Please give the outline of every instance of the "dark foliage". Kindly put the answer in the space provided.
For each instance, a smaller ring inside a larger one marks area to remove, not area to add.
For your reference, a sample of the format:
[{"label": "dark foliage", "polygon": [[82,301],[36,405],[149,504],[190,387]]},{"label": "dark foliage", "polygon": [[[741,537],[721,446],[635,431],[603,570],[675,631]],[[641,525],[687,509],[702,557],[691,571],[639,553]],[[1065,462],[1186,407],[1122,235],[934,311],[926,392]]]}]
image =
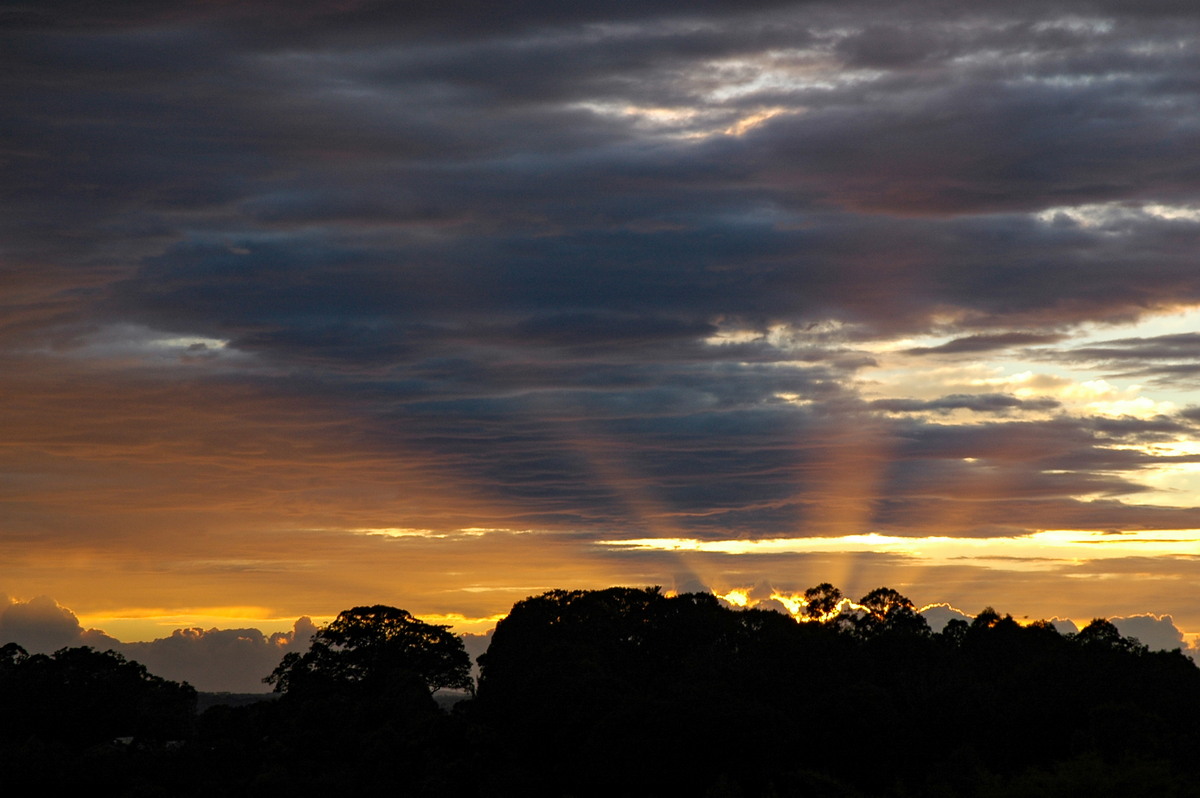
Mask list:
[{"label": "dark foliage", "polygon": [[1188,716],[1200,708],[1200,671],[1179,652],[1152,652],[1098,620],[1074,637],[1061,635],[1045,622],[1024,627],[988,608],[972,623],[956,622],[934,635],[908,599],[887,587],[869,592],[853,611],[837,612],[841,591],[825,583],[807,592],[814,621],[799,624],[777,613],[726,608],[706,593],[667,597],[658,590],[555,591],[520,602],[497,627],[490,650],[482,657],[480,686],[470,718],[491,733],[486,785],[493,794],[582,795],[977,795],[1028,794],[1023,785],[1053,784],[1040,794],[1089,794],[1097,779],[1083,764],[1102,760],[1111,785],[1142,778],[1185,794],[1198,772],[1189,753],[1199,741]]},{"label": "dark foliage", "polygon": [[[13,645],[0,649],[0,692],[6,711],[0,753],[9,773],[33,774],[38,785],[83,786],[86,773],[99,795],[327,795],[339,790],[357,795],[466,796],[836,796],[1196,795],[1200,670],[1179,652],[1151,652],[1101,618],[1067,637],[1043,621],[1024,626],[990,608],[933,634],[907,597],[885,587],[872,591],[848,611],[837,588],[825,583],[807,592],[812,610],[803,623],[772,611],[729,609],[710,594],[665,595],[659,588],[553,591],[519,602],[498,626],[481,664],[478,691],[444,711],[431,698],[435,691],[469,686],[462,643],[446,630],[391,607],[354,607],[316,635],[308,653],[286,657],[269,679],[281,694],[277,700],[212,706],[196,718],[192,689],[156,678],[116,655],[77,648],[33,657]],[[131,734],[138,742],[118,748],[111,739]]]},{"label": "dark foliage", "polygon": [[335,620],[314,635],[309,650],[303,654],[289,653],[265,681],[282,693],[337,691],[355,687],[371,690],[388,689],[397,682],[416,682],[424,685],[431,694],[443,688],[471,690],[470,663],[461,640],[450,632],[447,626],[427,624],[401,609],[381,605],[357,607],[341,612]]},{"label": "dark foliage", "polygon": [[121,794],[163,794],[176,749],[191,735],[195,717],[196,693],[189,685],[171,682],[149,674],[143,666],[113,651],[99,652],[87,647],[65,648],[48,655],[30,655],[14,643],[0,647],[0,763],[8,785],[36,788],[40,791],[86,786],[121,785]]},{"label": "dark foliage", "polygon": [[[461,640],[444,626],[428,624],[398,608],[379,605],[351,608],[316,633],[307,652],[287,654],[267,680],[282,696],[278,702],[205,714],[200,737],[207,755],[202,771],[223,761],[235,761],[243,776],[232,785],[220,778],[208,789],[234,795],[246,785],[293,795],[324,795],[352,784],[356,795],[428,794],[447,795],[465,792],[466,769],[451,767],[463,744],[464,729],[440,710],[432,694],[443,689],[471,690],[470,662]],[[320,767],[296,767],[297,763],[319,763]]]}]

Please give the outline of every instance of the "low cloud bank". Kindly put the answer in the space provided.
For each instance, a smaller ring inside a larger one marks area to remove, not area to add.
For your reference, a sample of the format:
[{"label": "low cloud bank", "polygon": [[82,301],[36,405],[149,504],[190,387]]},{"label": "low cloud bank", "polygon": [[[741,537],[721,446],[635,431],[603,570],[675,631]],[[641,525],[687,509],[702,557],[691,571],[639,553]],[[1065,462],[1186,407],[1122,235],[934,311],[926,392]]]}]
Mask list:
[{"label": "low cloud bank", "polygon": [[[84,629],[73,612],[46,595],[21,602],[0,593],[0,645],[14,641],[31,653],[49,653],[63,647],[90,646],[100,650],[113,649],[143,664],[151,673],[171,680],[188,682],[201,691],[248,693],[269,691],[262,679],[276,667],[283,656],[290,651],[305,651],[317,627],[307,615],[297,620],[290,631],[265,634],[257,629],[176,629],[170,636],[146,642],[122,642],[97,629]],[[1149,614],[1109,618],[1123,635],[1134,637],[1153,650],[1179,650],[1200,664],[1200,647],[1175,626],[1172,616]],[[970,621],[973,617],[945,603],[926,607],[922,612],[933,631],[940,631],[951,618]],[[490,633],[461,635],[477,676],[476,658],[485,651],[491,640]],[[1051,621],[1063,635],[1079,631],[1073,621],[1056,618]]]},{"label": "low cloud bank", "polygon": [[48,596],[39,596],[26,601],[12,599],[0,593],[0,645],[10,642],[16,642],[31,653],[49,653],[64,647],[89,646],[103,650],[121,645],[119,641],[97,629],[83,629],[74,613]]},{"label": "low cloud bank", "polygon": [[[1179,649],[1200,666],[1200,639],[1195,635],[1190,642],[1175,624],[1172,615],[1143,614],[1130,616],[1108,618],[1123,636],[1135,638],[1152,650],[1170,650]],[[970,621],[975,617],[943,603],[926,607],[921,612],[934,632],[940,632],[951,619]],[[1080,627],[1072,620],[1055,617],[1048,620],[1060,634],[1076,634]]]},{"label": "low cloud bank", "polygon": [[117,648],[128,657],[142,663],[153,673],[174,680],[186,680],[198,689],[208,691],[249,692],[266,692],[270,689],[262,682],[263,677],[272,672],[286,652],[307,650],[311,638],[317,628],[308,616],[297,619],[291,632],[277,632],[267,635],[257,629],[177,629],[168,637],[147,642],[121,643]]},{"label": "low cloud bank", "polygon": [[204,692],[266,692],[270,689],[262,681],[289,651],[306,649],[317,626],[307,617],[298,618],[291,631],[266,634],[257,629],[177,629],[168,637],[146,642],[122,642],[97,629],[84,629],[74,613],[48,596],[40,596],[24,602],[0,594],[0,645],[14,641],[31,653],[49,653],[64,647],[90,646],[99,650],[115,650],[143,664],[153,674],[176,681],[185,681]]},{"label": "low cloud bank", "polygon": [[1152,650],[1171,650],[1178,648],[1200,665],[1200,649],[1195,638],[1190,642],[1185,639],[1184,633],[1175,626],[1172,616],[1168,614],[1159,616],[1151,614],[1123,617],[1114,617],[1109,619],[1117,628],[1122,635],[1136,638]]}]

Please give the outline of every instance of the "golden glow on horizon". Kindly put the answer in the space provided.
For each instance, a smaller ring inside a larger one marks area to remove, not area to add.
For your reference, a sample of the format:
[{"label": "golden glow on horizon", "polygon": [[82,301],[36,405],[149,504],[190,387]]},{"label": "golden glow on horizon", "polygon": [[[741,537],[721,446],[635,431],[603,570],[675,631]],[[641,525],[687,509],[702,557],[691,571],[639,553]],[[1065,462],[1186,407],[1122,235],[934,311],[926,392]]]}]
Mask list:
[{"label": "golden glow on horizon", "polygon": [[987,561],[991,567],[1006,570],[1043,570],[1063,564],[1135,556],[1200,556],[1200,529],[1184,530],[1145,530],[1110,533],[1094,530],[1046,530],[1015,537],[965,538],[941,536],[919,537],[886,536],[874,533],[836,537],[712,540],[685,538],[646,538],[599,542],[600,545],[636,550],[674,551],[734,555],[765,555],[803,553],[869,553],[892,554],[936,564]]},{"label": "golden glow on horizon", "polygon": [[418,538],[445,538],[449,534],[429,529],[405,528],[364,528],[353,530],[353,532],[370,536],[397,538],[413,537]]},{"label": "golden glow on horizon", "polygon": [[391,538],[410,538],[433,539],[438,540],[457,537],[479,537],[492,533],[500,533],[508,535],[532,534],[535,530],[485,527],[468,527],[446,530],[439,530],[424,528],[383,527],[379,528],[362,528],[347,530],[355,534]]},{"label": "golden glow on horizon", "polygon": [[[134,608],[103,612],[76,614],[80,624],[86,629],[97,629],[124,642],[143,642],[166,637],[181,629],[255,629],[268,636],[277,632],[291,632],[298,617],[279,617],[264,608],[209,608],[203,612],[175,612],[158,608]],[[417,617],[428,623],[450,626],[455,633],[483,634],[494,628],[498,621],[506,617],[507,613],[470,617],[460,613],[416,613]],[[314,625],[323,626],[334,620],[334,615],[324,616],[309,616]]]},{"label": "golden glow on horizon", "polygon": [[807,606],[807,603],[803,597],[795,594],[783,594],[775,590],[769,598],[776,601],[785,607],[790,615],[796,617],[800,615]]},{"label": "golden glow on horizon", "polygon": [[[285,617],[252,617],[247,611],[261,608],[231,608],[210,608],[226,613],[217,615],[170,614],[151,608],[133,608],[114,613],[81,614],[76,616],[85,628],[98,630],[126,643],[143,642],[170,637],[177,632],[195,629],[203,631],[241,629],[258,631],[268,638],[277,633],[290,634],[299,618]],[[776,603],[768,609],[780,609],[798,622],[827,622],[839,616],[865,612],[867,608],[848,597],[843,597],[832,611],[815,618],[804,613],[808,603],[802,592],[787,592],[772,588],[767,598],[761,598],[763,590],[748,586],[710,590],[714,596],[736,609],[753,609],[769,602]],[[507,616],[507,612],[477,617],[456,613],[441,614],[416,612],[416,616],[428,623],[448,626],[456,634],[486,635],[494,630],[497,624]],[[1080,629],[1087,625],[1096,615],[1056,616],[1052,618],[1017,617],[1013,620],[1024,627],[1040,620],[1069,623]],[[915,611],[922,614],[944,607],[952,616],[970,620],[975,616],[944,601],[918,606]],[[1195,647],[1200,644],[1200,633],[1181,632],[1184,646]],[[331,622],[335,616],[308,616],[313,625],[320,627]],[[1131,617],[1146,616],[1161,620],[1170,614],[1138,613]],[[1061,529],[1053,533],[1069,539],[1074,533]],[[678,592],[667,589],[664,595],[673,596]],[[278,645],[287,640],[275,640]],[[530,588],[531,595],[538,591]]]},{"label": "golden glow on horizon", "polygon": [[732,605],[743,608],[748,606],[750,599],[748,590],[733,589],[724,594],[717,593],[714,590],[714,595]]},{"label": "golden glow on horizon", "polygon": [[426,623],[449,626],[455,634],[484,634],[493,629],[499,621],[507,617],[507,613],[503,613],[477,618],[468,617],[458,613],[440,614],[425,614],[417,616]]},{"label": "golden glow on horizon", "polygon": [[[276,632],[290,632],[298,617],[282,617],[265,607],[203,607],[171,610],[163,608],[122,608],[100,612],[77,613],[78,620],[85,629],[95,628],[124,642],[142,642],[170,636],[177,629],[257,629],[268,636]],[[310,616],[314,624],[321,625],[329,623],[334,616]]]},{"label": "golden glow on horizon", "polygon": [[[783,606],[788,614],[797,622],[824,622],[845,614],[866,610],[866,608],[849,598],[843,597],[835,606],[833,610],[816,617],[810,617],[805,611],[809,603],[802,593],[785,593],[773,589],[767,601],[773,601]],[[733,588],[724,593],[712,590],[716,597],[737,608],[746,609],[757,607],[765,601],[752,597],[753,587]],[[929,605],[930,607],[944,605]]]}]

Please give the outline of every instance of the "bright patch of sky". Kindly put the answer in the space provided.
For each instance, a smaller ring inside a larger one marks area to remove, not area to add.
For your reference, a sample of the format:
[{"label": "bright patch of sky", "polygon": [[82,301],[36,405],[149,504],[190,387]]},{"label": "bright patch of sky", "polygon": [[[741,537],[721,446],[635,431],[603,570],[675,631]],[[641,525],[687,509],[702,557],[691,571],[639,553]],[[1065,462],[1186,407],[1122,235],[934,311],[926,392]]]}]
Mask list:
[{"label": "bright patch of sky", "polygon": [[1133,204],[1120,202],[1051,207],[1034,215],[1039,221],[1049,224],[1053,224],[1068,221],[1084,227],[1095,228],[1113,227],[1119,224],[1154,219],[1169,221],[1200,222],[1200,209],[1190,206],[1169,205],[1160,203]]},{"label": "bright patch of sky", "polygon": [[713,540],[682,538],[650,538],[604,541],[598,544],[632,550],[690,552],[732,555],[768,555],[810,553],[878,553],[898,555],[932,565],[982,565],[1003,570],[1042,571],[1089,561],[1130,557],[1163,556],[1200,556],[1200,529],[1137,531],[1114,534],[1093,530],[1047,530],[1016,537],[983,538],[931,537],[902,537],[868,534],[833,537]]},{"label": "bright patch of sky", "polygon": [[[99,628],[109,635],[125,642],[147,641],[170,636],[176,629],[257,629],[268,634],[278,631],[290,630],[296,621],[295,617],[280,617],[269,608],[261,607],[204,607],[185,610],[158,608],[121,608],[88,613],[76,613],[80,624],[85,628]],[[317,625],[331,622],[333,616],[312,618]]]},{"label": "bright patch of sky", "polygon": [[66,348],[47,350],[48,355],[66,355],[77,359],[116,365],[136,366],[189,365],[219,361],[223,363],[249,358],[248,354],[229,347],[230,341],[203,335],[161,331],[134,324],[115,324],[108,325],[85,337],[72,346]]},{"label": "bright patch of sky", "polygon": [[[848,69],[822,45],[809,49],[770,50],[754,56],[712,60],[691,70],[683,88],[691,101],[669,106],[653,106],[610,100],[593,100],[574,103],[572,107],[587,110],[602,116],[630,121],[645,131],[685,139],[703,139],[720,135],[741,136],[777,116],[803,113],[807,110],[801,102],[786,106],[775,104],[756,107],[750,104],[756,95],[765,94],[777,99],[781,94],[795,94],[798,100],[806,92],[826,92],[879,79],[886,74],[878,70]],[[845,34],[829,33],[824,36],[830,41],[843,38]]]},{"label": "bright patch of sky", "polygon": [[739,137],[756,128],[769,120],[782,114],[803,112],[801,108],[766,107],[752,110],[683,106],[647,106],[614,102],[584,102],[572,106],[602,116],[624,119],[649,132],[684,139],[704,139],[719,135]]},{"label": "bright patch of sky", "polygon": [[519,534],[528,534],[530,530],[515,530],[498,528],[470,527],[447,532],[420,528],[388,527],[386,528],[366,528],[351,530],[356,533],[371,536],[394,538],[418,538],[441,539],[455,537],[479,537],[492,533]]},{"label": "bright patch of sky", "polygon": [[885,73],[877,70],[857,69],[845,69],[841,61],[818,49],[770,51],[752,59],[741,58],[710,62],[706,69],[720,78],[720,85],[706,96],[713,103],[721,103],[737,100],[763,92],[831,91],[835,89],[880,79]]},{"label": "bright patch of sky", "polygon": [[[902,398],[930,400],[953,394],[1006,393],[1021,399],[1051,398],[1061,403],[1059,408],[1013,411],[1010,418],[1023,420],[1063,413],[1080,416],[1113,418],[1130,417],[1144,419],[1173,415],[1196,401],[1194,391],[1189,385],[1174,385],[1167,381],[1149,383],[1112,374],[1099,365],[1055,360],[1054,352],[1116,340],[1193,333],[1200,330],[1200,308],[1192,307],[1148,316],[1131,323],[1115,325],[1090,325],[1074,330],[1071,338],[1058,344],[945,357],[905,355],[904,350],[920,346],[931,347],[946,343],[951,337],[886,342],[872,349],[881,366],[867,375],[870,382],[861,386],[867,399]],[[1200,465],[1190,462],[1156,463],[1126,477],[1152,490],[1128,496],[1123,500],[1130,504],[1188,507],[1200,504]],[[1181,438],[1171,443],[1135,447],[1154,455],[1184,458],[1196,455],[1197,442]],[[928,422],[961,424],[995,422],[997,417],[958,410],[948,413],[923,413]]]},{"label": "bright patch of sky", "polygon": [[[456,634],[483,634],[495,628],[496,624],[506,617],[507,613],[502,613],[479,617],[472,617],[457,613],[441,614],[422,613],[421,620],[427,623],[450,626]],[[530,593],[537,592],[531,589]]]},{"label": "bright patch of sky", "polygon": [[1101,367],[1055,361],[1055,352],[1119,339],[1148,338],[1200,331],[1200,307],[1188,307],[1141,318],[1134,322],[1109,325],[1088,325],[1072,331],[1070,339],[1054,345],[1023,346],[968,355],[959,353],[946,357],[907,354],[908,349],[937,347],[961,336],[943,335],[880,342],[863,347],[879,358],[880,368],[870,373],[869,398],[933,398],[953,393],[1008,392],[1023,399],[1042,395],[1060,400],[1070,411],[1110,417],[1130,416],[1143,418],[1172,413],[1194,402],[1194,392],[1188,386],[1148,385],[1142,380],[1123,378]]}]

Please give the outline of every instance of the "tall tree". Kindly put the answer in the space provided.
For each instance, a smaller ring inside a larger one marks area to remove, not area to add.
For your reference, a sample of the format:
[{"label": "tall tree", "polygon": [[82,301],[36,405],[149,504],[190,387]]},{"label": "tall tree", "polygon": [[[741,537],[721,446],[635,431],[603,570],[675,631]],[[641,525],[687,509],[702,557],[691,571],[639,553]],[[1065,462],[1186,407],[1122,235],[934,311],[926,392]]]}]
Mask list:
[{"label": "tall tree", "polygon": [[276,692],[286,693],[316,685],[335,685],[375,684],[399,678],[418,678],[431,694],[445,688],[471,690],[470,661],[461,639],[449,631],[448,626],[425,623],[404,610],[383,605],[357,607],[341,612],[333,622],[315,633],[308,651],[303,654],[289,653],[264,681],[274,686]]}]

